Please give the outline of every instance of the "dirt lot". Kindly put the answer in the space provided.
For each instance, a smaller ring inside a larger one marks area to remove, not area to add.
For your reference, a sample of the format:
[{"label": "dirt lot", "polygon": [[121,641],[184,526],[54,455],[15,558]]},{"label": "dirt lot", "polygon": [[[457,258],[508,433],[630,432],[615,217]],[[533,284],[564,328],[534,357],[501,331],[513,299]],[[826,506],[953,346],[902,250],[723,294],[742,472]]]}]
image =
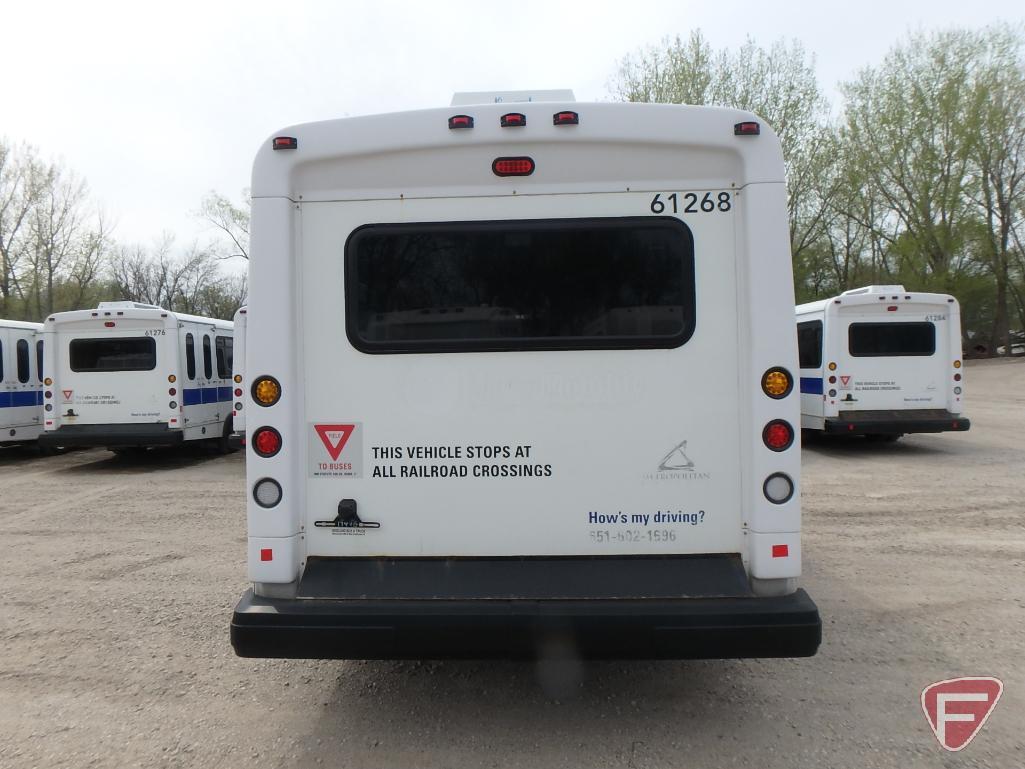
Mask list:
[{"label": "dirt lot", "polygon": [[[823,612],[824,642],[818,657],[805,660],[585,664],[580,671],[557,670],[542,684],[535,666],[523,664],[259,661],[234,658],[226,634],[231,608],[244,587],[243,458],[167,454],[134,464],[98,450],[47,458],[0,452],[0,767],[203,766],[538,767],[1013,767],[1025,762],[1025,361],[975,364],[967,370],[969,433],[910,437],[891,445],[818,442],[804,447],[805,585]],[[922,685],[957,675],[994,675],[1004,680],[1005,694],[982,732],[963,753],[944,754],[927,727],[918,702]]]}]

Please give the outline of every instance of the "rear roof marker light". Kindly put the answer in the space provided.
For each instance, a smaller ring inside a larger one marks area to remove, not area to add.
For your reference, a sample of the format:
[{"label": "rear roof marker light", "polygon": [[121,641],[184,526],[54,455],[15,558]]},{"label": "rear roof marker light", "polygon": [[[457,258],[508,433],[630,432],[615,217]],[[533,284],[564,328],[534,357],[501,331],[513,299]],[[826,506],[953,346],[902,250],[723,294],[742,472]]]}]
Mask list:
[{"label": "rear roof marker light", "polygon": [[280,137],[274,137],[272,141],[272,150],[297,149],[298,144],[296,137],[278,136]]},{"label": "rear roof marker light", "polygon": [[448,123],[449,129],[455,129],[474,128],[474,118],[468,115],[456,115],[449,118]]},{"label": "rear roof marker light", "polygon": [[578,113],[571,111],[561,111],[553,114],[553,125],[575,125],[579,124],[579,117]]},{"label": "rear roof marker light", "polygon": [[523,156],[524,157],[503,157],[497,158],[493,161],[492,168],[494,174],[501,177],[516,176],[529,176],[535,171],[535,164],[532,158]]},{"label": "rear roof marker light", "polygon": [[755,136],[760,134],[760,123],[753,121],[745,121],[734,124],[734,134],[740,136]]},{"label": "rear roof marker light", "polygon": [[500,123],[501,127],[517,127],[526,125],[526,116],[521,113],[508,113],[501,116]]}]

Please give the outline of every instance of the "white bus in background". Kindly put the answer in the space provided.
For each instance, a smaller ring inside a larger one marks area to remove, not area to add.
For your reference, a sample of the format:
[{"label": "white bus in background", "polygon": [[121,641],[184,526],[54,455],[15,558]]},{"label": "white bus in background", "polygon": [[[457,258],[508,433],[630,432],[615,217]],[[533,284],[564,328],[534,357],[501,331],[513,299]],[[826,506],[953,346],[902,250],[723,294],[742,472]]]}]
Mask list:
[{"label": "white bus in background", "polygon": [[0,445],[23,444],[36,441],[43,429],[43,366],[42,351],[43,343],[40,333],[42,324],[0,319]]},{"label": "white bus in background", "polygon": [[970,420],[963,416],[963,379],[960,312],[956,298],[945,294],[909,292],[901,285],[879,285],[845,291],[839,296],[795,307],[800,360],[801,426],[806,429],[849,435],[864,435],[881,440],[895,440],[907,433],[969,430]]},{"label": "white bus in background", "polygon": [[46,373],[44,399],[45,432],[40,441],[49,446],[101,446],[122,453],[192,441],[206,441],[227,452],[231,432],[233,343],[232,322],[171,312],[155,306],[129,302],[101,302],[96,309],[55,313],[44,322]]},{"label": "white bus in background", "polygon": [[247,307],[243,306],[236,311],[233,320],[234,339],[233,372],[233,408],[232,412],[233,422],[232,443],[233,447],[240,447],[244,445],[246,408],[247,396],[243,385],[245,365],[245,346],[247,319]]},{"label": "white bus in background", "polygon": [[784,166],[778,138],[751,113],[728,109],[641,104],[552,102],[537,94],[517,104],[505,97],[454,107],[292,126],[266,142],[255,161],[246,365],[248,560],[252,585],[234,609],[231,642],[241,656],[347,658],[530,657],[551,641],[569,643],[584,657],[694,658],[812,655],[822,630],[815,604],[796,583],[801,572],[799,414]]}]

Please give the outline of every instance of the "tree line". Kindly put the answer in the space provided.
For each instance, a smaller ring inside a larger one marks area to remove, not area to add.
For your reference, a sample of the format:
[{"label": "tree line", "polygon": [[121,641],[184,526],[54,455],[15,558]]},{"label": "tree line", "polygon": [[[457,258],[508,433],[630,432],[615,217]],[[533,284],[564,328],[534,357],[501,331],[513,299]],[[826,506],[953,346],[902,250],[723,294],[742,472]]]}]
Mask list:
[{"label": "tree line", "polygon": [[999,24],[976,30],[958,29],[910,34],[894,46],[879,65],[866,67],[840,86],[840,104],[831,104],[817,80],[814,61],[799,42],[778,41],[766,48],[750,40],[738,49],[713,50],[699,30],[633,53],[622,60],[610,84],[612,95],[623,100],[727,106],[750,110],[764,118],[780,135],[787,168],[791,244],[798,302],[819,299],[865,284],[902,283],[910,290],[952,293],[961,301],[966,349],[1011,352],[1009,337],[1025,328],[1025,41],[1021,26]]},{"label": "tree line", "polygon": [[248,212],[215,192],[204,197],[196,214],[215,227],[221,236],[207,245],[180,245],[172,234],[162,234],[149,246],[119,242],[108,219],[91,199],[85,180],[59,162],[44,160],[33,146],[0,139],[0,318],[39,322],[52,312],[93,307],[103,300],[126,300],[158,305],[176,311],[228,319],[244,303],[247,293],[246,276],[224,269],[226,260],[234,256],[248,257]]}]

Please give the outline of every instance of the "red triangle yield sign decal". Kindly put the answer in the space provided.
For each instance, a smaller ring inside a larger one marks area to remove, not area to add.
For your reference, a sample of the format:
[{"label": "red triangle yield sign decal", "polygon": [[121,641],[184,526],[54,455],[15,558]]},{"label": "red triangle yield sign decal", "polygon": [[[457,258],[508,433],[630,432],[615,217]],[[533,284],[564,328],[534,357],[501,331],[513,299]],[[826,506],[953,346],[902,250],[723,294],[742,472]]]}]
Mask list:
[{"label": "red triangle yield sign decal", "polygon": [[332,460],[336,461],[339,457],[355,428],[355,424],[318,424],[314,426],[316,431],[329,454]]},{"label": "red triangle yield sign decal", "polygon": [[841,377],[840,377],[842,385],[846,386],[850,381],[851,378],[848,374],[847,376],[841,375]]},{"label": "red triangle yield sign decal", "polygon": [[72,397],[73,391],[74,390],[62,390],[63,396],[66,401],[70,401]]}]

